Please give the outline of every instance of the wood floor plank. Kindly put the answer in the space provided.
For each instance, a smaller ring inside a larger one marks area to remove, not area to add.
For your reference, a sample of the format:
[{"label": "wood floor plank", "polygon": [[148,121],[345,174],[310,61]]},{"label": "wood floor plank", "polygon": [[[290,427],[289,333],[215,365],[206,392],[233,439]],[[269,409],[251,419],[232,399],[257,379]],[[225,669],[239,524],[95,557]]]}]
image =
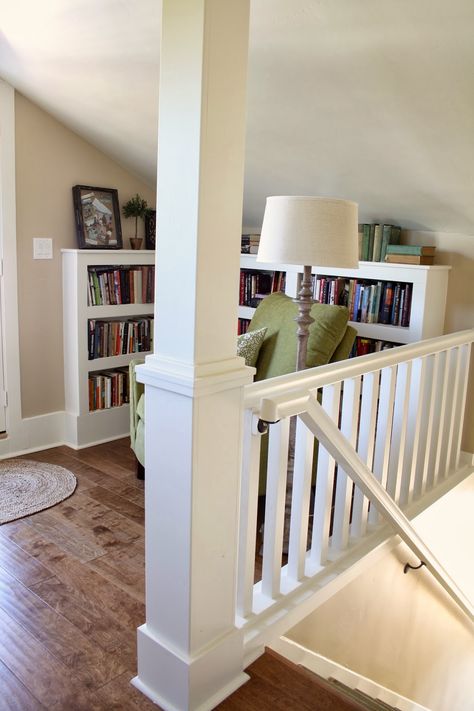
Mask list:
[{"label": "wood floor plank", "polygon": [[37,460],[46,461],[63,466],[71,471],[76,477],[78,481],[78,490],[81,491],[99,485],[121,494],[121,490],[129,488],[134,495],[137,490],[143,492],[144,486],[141,480],[136,479],[135,471],[129,470],[127,480],[111,476],[100,469],[100,461],[96,461],[94,466],[81,460],[74,456],[75,452],[69,448],[67,454],[56,452],[53,456],[48,455],[49,449],[34,455]]},{"label": "wood floor plank", "polygon": [[2,632],[0,636],[0,659],[3,663],[27,689],[33,697],[39,700],[47,709],[54,708],[71,708],[75,711],[89,711],[94,707],[93,698],[86,687],[78,681],[74,673],[64,664],[58,660],[39,642],[0,608],[0,625]]},{"label": "wood floor plank", "polygon": [[94,447],[92,448],[83,449],[75,452],[74,456],[81,461],[94,467],[115,478],[125,481],[133,481],[134,474],[126,460],[118,454],[109,453],[107,456],[101,452],[96,452]]},{"label": "wood floor plank", "polygon": [[160,707],[154,704],[134,687],[129,682],[136,675],[128,672],[110,682],[99,690],[97,695],[107,706],[110,711],[149,711],[161,711]]},{"label": "wood floor plank", "polygon": [[27,585],[32,585],[47,579],[53,574],[50,570],[36,559],[24,551],[6,537],[0,536],[0,566],[17,579]]},{"label": "wood floor plank", "polygon": [[87,495],[89,490],[85,490],[50,510],[51,515],[56,519],[73,525],[85,533],[92,545],[97,546],[100,555],[120,547],[125,546],[143,537],[144,533],[143,525],[139,524]]},{"label": "wood floor plank", "polygon": [[122,497],[129,500],[138,505],[144,508],[144,492],[143,488],[140,489],[135,486],[129,485],[127,482],[118,486],[114,487],[113,491]]},{"label": "wood floor plank", "polygon": [[8,524],[9,528],[4,532],[0,528],[0,534],[7,535],[22,548],[42,562],[64,583],[74,589],[77,597],[82,599],[85,605],[91,602],[114,614],[115,618],[123,625],[135,628],[144,623],[145,615],[144,603],[139,601],[103,577],[97,572],[87,567],[65,552],[51,541],[42,537],[39,533],[25,522],[16,522],[14,527]]},{"label": "wood floor plank", "polygon": [[106,505],[110,508],[138,523],[144,524],[144,509],[140,506],[100,486],[98,486],[93,489],[88,489],[87,495]]},{"label": "wood floor plank", "polygon": [[0,608],[39,642],[57,659],[73,670],[86,686],[96,687],[102,685],[125,671],[115,655],[106,653],[101,647],[90,642],[82,632],[30,590],[0,568]]},{"label": "wood floor plank", "polygon": [[144,600],[145,591],[144,558],[144,541],[140,540],[112,552],[88,562],[88,567],[99,573],[105,578],[140,601]]},{"label": "wood floor plank", "polygon": [[130,437],[118,439],[113,442],[107,442],[87,448],[97,456],[102,454],[120,464],[125,461],[132,469],[136,463],[136,459],[133,451],[130,446]]},{"label": "wood floor plank", "polygon": [[79,561],[84,562],[91,560],[102,555],[106,552],[104,548],[97,544],[89,531],[79,529],[68,521],[63,520],[51,510],[47,510],[33,515],[27,519],[27,524],[39,533],[43,537],[55,543],[65,552],[73,556]]},{"label": "wood floor plank", "polygon": [[104,650],[117,656],[123,666],[128,669],[135,667],[136,659],[136,627],[122,625],[114,614],[92,600],[77,592],[76,588],[63,582],[58,577],[54,576],[41,583],[32,586],[31,590],[58,613],[68,620],[79,630]]},{"label": "wood floor plank", "polygon": [[315,703],[310,701],[305,703],[293,698],[291,686],[285,692],[277,688],[267,681],[259,678],[252,678],[236,692],[216,707],[216,711],[316,711],[319,707]]},{"label": "wood floor plank", "polygon": [[45,711],[45,707],[37,701],[11,671],[0,660],[0,711]]}]

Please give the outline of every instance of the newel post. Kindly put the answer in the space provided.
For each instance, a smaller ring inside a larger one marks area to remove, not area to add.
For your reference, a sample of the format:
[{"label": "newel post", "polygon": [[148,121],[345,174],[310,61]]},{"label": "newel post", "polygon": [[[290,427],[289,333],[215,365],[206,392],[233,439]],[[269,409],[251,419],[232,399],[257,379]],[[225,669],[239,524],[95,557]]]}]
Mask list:
[{"label": "newel post", "polygon": [[242,637],[234,625],[243,386],[253,377],[235,352],[242,208],[249,0],[163,0],[158,157],[155,328],[155,351],[140,368],[138,377],[146,386],[146,622],[138,631],[138,674],[132,683],[166,710],[209,710],[244,682]]}]

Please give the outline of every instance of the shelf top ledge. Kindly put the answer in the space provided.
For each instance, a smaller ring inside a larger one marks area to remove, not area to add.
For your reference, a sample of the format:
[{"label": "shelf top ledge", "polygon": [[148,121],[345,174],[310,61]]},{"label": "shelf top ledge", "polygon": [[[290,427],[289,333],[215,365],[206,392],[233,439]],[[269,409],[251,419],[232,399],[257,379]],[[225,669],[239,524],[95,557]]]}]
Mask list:
[{"label": "shelf top ledge", "polygon": [[112,255],[125,254],[151,254],[155,253],[155,250],[139,249],[141,250],[123,249],[80,249],[62,248],[61,251],[63,253],[68,253],[87,254],[91,256],[95,254],[105,255],[108,254]]},{"label": "shelf top ledge", "polygon": [[[328,266],[322,267],[319,265],[312,265],[312,272],[322,271],[336,273],[354,272],[359,270],[368,268],[372,269],[381,267],[385,269],[402,269],[431,271],[452,270],[452,265],[425,265],[372,261],[359,261],[359,266],[352,268],[343,268],[335,266],[334,267]],[[242,261],[252,264],[252,268],[264,270],[268,270],[271,267],[276,270],[296,272],[303,272],[303,265],[275,264],[256,262],[257,255],[241,253]],[[253,263],[256,263],[254,268]]]}]

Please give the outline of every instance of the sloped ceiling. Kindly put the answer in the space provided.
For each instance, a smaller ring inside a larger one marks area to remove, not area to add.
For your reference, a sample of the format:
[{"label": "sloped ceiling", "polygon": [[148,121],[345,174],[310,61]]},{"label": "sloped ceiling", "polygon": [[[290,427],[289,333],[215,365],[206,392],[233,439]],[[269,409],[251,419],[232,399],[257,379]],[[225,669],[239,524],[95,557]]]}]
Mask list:
[{"label": "sloped ceiling", "polygon": [[[359,201],[361,220],[392,220],[407,227],[474,234],[474,2],[470,0],[283,0],[252,0],[250,42],[244,224],[259,227],[267,194],[302,194],[339,196]],[[159,57],[160,3],[156,0],[0,0],[0,75],[28,97],[147,181],[155,181]]]}]

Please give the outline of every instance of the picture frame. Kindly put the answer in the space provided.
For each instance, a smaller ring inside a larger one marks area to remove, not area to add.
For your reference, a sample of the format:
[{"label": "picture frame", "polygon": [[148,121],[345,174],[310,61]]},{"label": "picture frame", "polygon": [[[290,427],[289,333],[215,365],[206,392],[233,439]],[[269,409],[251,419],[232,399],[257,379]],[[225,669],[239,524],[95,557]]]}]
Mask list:
[{"label": "picture frame", "polygon": [[147,209],[145,216],[145,248],[147,249],[154,250],[156,243],[156,210],[151,209]]},{"label": "picture frame", "polygon": [[82,249],[122,249],[122,237],[118,196],[118,189],[96,187],[81,185],[77,185],[72,188],[78,246]]}]

